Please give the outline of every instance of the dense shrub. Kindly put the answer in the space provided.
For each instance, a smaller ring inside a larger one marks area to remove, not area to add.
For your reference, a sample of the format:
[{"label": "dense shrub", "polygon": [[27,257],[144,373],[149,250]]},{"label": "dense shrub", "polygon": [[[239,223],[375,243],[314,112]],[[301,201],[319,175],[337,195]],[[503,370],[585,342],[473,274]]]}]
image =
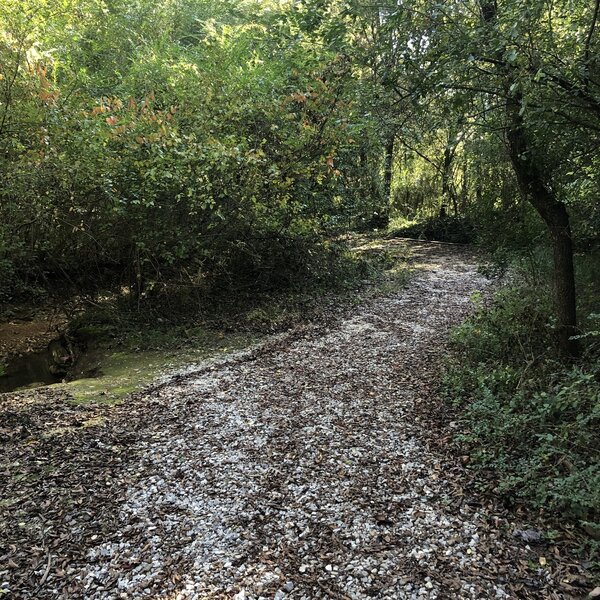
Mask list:
[{"label": "dense shrub", "polygon": [[356,191],[378,190],[379,161],[361,159],[380,147],[373,119],[353,117],[363,84],[351,78],[346,55],[306,42],[285,10],[253,3],[215,3],[204,0],[114,2],[108,10],[103,1],[69,2],[59,10],[40,10],[36,0],[0,4],[0,87],[10,102],[0,104],[0,170],[4,179],[0,192],[0,301],[23,299],[35,284],[55,288],[67,284],[77,289],[128,288],[131,299],[150,298],[166,285],[195,290],[255,286],[260,289],[320,282],[330,277],[341,254],[325,242],[333,232],[354,221],[357,213],[373,214],[372,202],[381,200]]},{"label": "dense shrub", "polygon": [[[449,399],[462,407],[465,432],[461,440],[470,447],[476,464],[494,470],[499,490],[508,498],[515,497],[556,514],[563,514],[589,526],[600,521],[600,354],[593,343],[587,343],[585,358],[578,364],[568,365],[558,362],[551,349],[553,326],[548,295],[537,289],[519,287],[505,289],[498,293],[489,309],[482,309],[454,331],[452,340],[456,354],[446,376],[446,388]],[[585,340],[595,340],[590,334]]]}]

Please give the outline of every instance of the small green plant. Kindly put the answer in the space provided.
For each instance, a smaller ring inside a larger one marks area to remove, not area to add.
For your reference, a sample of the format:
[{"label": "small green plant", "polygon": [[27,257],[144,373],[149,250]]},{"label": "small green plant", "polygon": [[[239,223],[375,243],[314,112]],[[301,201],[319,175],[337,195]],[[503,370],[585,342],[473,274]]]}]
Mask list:
[{"label": "small green plant", "polygon": [[465,244],[472,243],[475,239],[475,231],[473,226],[469,219],[465,217],[451,216],[433,217],[418,222],[410,221],[400,221],[400,227],[397,226],[397,221],[392,221],[389,230],[389,237],[405,237],[436,241]]}]

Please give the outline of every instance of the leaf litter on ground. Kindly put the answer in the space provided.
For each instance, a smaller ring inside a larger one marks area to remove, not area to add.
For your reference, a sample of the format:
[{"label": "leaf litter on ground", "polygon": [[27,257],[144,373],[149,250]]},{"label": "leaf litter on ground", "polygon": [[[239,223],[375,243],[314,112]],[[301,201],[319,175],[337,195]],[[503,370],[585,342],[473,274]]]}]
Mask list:
[{"label": "leaf litter on ground", "polygon": [[452,423],[445,422],[434,394],[449,328],[469,314],[471,295],[490,286],[477,272],[475,256],[458,246],[412,243],[414,275],[406,288],[368,299],[350,311],[317,324],[299,326],[252,348],[169,377],[120,405],[74,405],[61,390],[44,389],[5,396],[0,417],[2,443],[0,589],[16,598],[306,599],[321,598],[569,598],[592,588],[584,568],[569,556],[568,544],[546,540],[541,532],[494,500],[478,494],[464,460],[442,442],[452,436]]}]

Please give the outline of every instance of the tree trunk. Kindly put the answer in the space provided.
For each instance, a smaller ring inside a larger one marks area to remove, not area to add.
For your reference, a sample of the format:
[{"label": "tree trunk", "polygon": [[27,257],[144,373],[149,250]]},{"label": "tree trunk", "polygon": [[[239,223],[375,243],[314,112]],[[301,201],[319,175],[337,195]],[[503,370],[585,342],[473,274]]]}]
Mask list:
[{"label": "tree trunk", "polygon": [[447,144],[444,153],[444,159],[442,169],[442,203],[447,205],[451,203],[454,215],[458,216],[458,201],[453,187],[452,178],[452,164],[454,157],[454,149],[452,145],[453,131],[450,130]]},{"label": "tree trunk", "polygon": [[[499,70],[502,77],[506,100],[507,138],[510,157],[521,191],[540,215],[549,230],[552,242],[554,265],[554,293],[558,339],[558,348],[563,357],[571,360],[579,355],[579,343],[571,338],[577,334],[576,293],[573,248],[569,216],[565,205],[557,200],[542,174],[543,170],[536,161],[535,155],[528,141],[522,110],[523,105],[521,92],[511,90],[517,89],[514,72],[508,65]],[[497,16],[497,2],[488,0],[479,0],[484,22],[493,26]],[[497,47],[496,52],[500,64],[502,64],[504,50]]]},{"label": "tree trunk", "polygon": [[460,208],[462,213],[466,213],[468,204],[468,190],[469,184],[468,165],[465,159],[463,166],[462,181],[460,197]]},{"label": "tree trunk", "polygon": [[507,135],[511,160],[521,190],[543,219],[550,233],[553,251],[554,269],[554,291],[557,321],[558,347],[561,354],[567,358],[575,358],[579,353],[579,343],[571,338],[577,334],[576,291],[573,247],[569,216],[565,205],[557,200],[551,190],[545,183],[528,142],[521,112],[521,96],[507,94],[507,110],[508,124]]},{"label": "tree trunk", "polygon": [[393,169],[394,138],[394,137],[392,135],[387,141],[385,149],[385,158],[384,181],[385,196],[390,200]]},{"label": "tree trunk", "polygon": [[389,217],[391,205],[391,193],[393,170],[394,148],[394,137],[393,135],[388,138],[385,149],[384,178],[384,199],[386,203],[385,210],[385,218],[389,223]]},{"label": "tree trunk", "polygon": [[560,204],[561,209],[555,216],[555,220],[560,223],[550,227],[553,247],[555,279],[555,290],[558,324],[559,347],[563,356],[575,358],[579,353],[579,343],[571,338],[578,333],[577,326],[576,301],[576,289],[572,239],[568,213],[564,205]]},{"label": "tree trunk", "polygon": [[[442,210],[439,211],[442,216],[442,212],[446,213],[446,202],[452,202],[450,186],[450,172],[452,160],[452,156],[449,144],[445,147],[442,171]],[[454,202],[454,213],[456,217],[456,206]]]}]

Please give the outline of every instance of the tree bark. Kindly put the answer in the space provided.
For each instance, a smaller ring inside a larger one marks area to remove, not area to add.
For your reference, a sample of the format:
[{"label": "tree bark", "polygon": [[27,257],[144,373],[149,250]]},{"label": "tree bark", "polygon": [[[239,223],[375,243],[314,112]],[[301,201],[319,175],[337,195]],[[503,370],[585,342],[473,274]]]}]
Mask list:
[{"label": "tree bark", "polygon": [[389,223],[389,217],[391,205],[391,193],[393,170],[394,148],[394,137],[393,135],[388,138],[385,148],[384,179],[384,198],[386,202],[385,211],[385,218]]},{"label": "tree bark", "polygon": [[451,180],[452,178],[452,165],[454,154],[451,144],[451,136],[450,136],[444,152],[444,160],[442,168],[442,201],[444,204],[449,203],[452,205],[454,215],[458,216],[458,204],[456,196],[454,192]]},{"label": "tree bark", "polygon": [[540,169],[536,163],[527,139],[521,111],[521,96],[508,94],[507,99],[507,137],[511,161],[521,190],[545,222],[551,237],[554,265],[554,292],[557,322],[558,346],[560,353],[567,358],[576,358],[579,353],[579,344],[572,337],[577,334],[576,290],[573,245],[568,211],[563,203],[559,202],[545,182]]},{"label": "tree bark", "polygon": [[[511,162],[517,178],[520,190],[540,215],[547,227],[551,237],[554,265],[554,295],[558,337],[557,342],[559,351],[564,358],[572,359],[579,355],[579,343],[571,337],[577,334],[576,291],[573,247],[569,215],[565,205],[557,200],[546,180],[529,143],[522,112],[523,102],[522,94],[512,89],[517,89],[514,72],[506,67],[500,67],[500,73],[506,99],[506,134]],[[484,22],[493,27],[496,20],[498,7],[495,0],[479,0]],[[504,65],[502,48],[496,50],[499,65]]]},{"label": "tree bark", "polygon": [[466,158],[463,160],[462,171],[462,177],[460,195],[460,210],[462,213],[466,213],[468,204],[468,189],[469,185],[468,166]]}]

